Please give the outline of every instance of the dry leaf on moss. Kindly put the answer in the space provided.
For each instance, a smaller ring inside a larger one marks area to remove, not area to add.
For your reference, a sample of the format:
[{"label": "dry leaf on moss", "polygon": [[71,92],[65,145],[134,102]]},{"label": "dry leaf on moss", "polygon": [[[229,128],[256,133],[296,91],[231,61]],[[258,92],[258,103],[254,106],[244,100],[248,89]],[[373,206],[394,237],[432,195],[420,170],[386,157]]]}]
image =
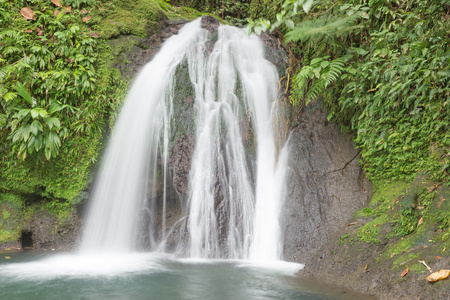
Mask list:
[{"label": "dry leaf on moss", "polygon": [[55,10],[54,13],[55,16],[57,17],[59,15],[60,11],[59,10]]},{"label": "dry leaf on moss", "polygon": [[51,0],[52,3],[59,7],[62,7],[59,1],[60,0]]},{"label": "dry leaf on moss", "polygon": [[34,13],[30,7],[25,7],[21,9],[21,13],[24,18],[28,20],[35,19]]},{"label": "dry leaf on moss", "polygon": [[91,20],[91,16],[88,16],[82,19],[83,22],[87,22],[87,21]]},{"label": "dry leaf on moss", "polygon": [[427,280],[431,282],[435,282],[439,280],[446,279],[450,274],[450,270],[442,270],[433,273],[427,277]]},{"label": "dry leaf on moss", "polygon": [[409,271],[409,267],[408,267],[401,273],[401,277],[404,277]]}]

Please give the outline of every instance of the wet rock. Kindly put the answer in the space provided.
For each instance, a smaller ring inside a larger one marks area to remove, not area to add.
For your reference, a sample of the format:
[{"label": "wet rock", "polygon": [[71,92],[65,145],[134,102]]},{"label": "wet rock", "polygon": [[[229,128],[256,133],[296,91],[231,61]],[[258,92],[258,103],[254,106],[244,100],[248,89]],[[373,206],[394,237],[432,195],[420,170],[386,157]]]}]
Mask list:
[{"label": "wet rock", "polygon": [[217,29],[219,25],[219,21],[213,17],[209,16],[203,16],[201,19],[201,27],[207,30],[211,33],[214,33]]},{"label": "wet rock", "polygon": [[195,146],[195,140],[189,135],[187,135],[182,138],[178,140],[174,147],[172,148],[170,157],[169,158],[169,168],[171,172],[173,185],[177,191],[184,194],[188,194],[188,186],[189,174],[191,167],[192,158]]},{"label": "wet rock", "polygon": [[[80,234],[81,222],[76,213],[74,212],[66,218],[60,221],[57,217],[46,210],[41,211],[36,211],[23,228],[24,232],[28,232],[32,246],[28,246],[28,248],[41,249],[48,249],[63,250],[65,251],[73,249],[79,240]],[[24,238],[22,234],[22,239]]]},{"label": "wet rock", "polygon": [[108,41],[108,43],[112,49],[114,56],[116,56],[113,66],[119,70],[123,77],[134,77],[144,65],[152,59],[158,52],[166,40],[172,36],[178,33],[179,30],[187,21],[169,21],[164,17],[155,27],[153,31],[145,38],[141,38],[133,36],[123,35]]},{"label": "wet rock", "polygon": [[282,218],[284,231],[284,259],[304,263],[322,246],[337,229],[346,225],[356,211],[368,204],[371,187],[370,182],[365,178],[361,167],[358,163],[359,153],[353,146],[351,136],[343,136],[335,123],[327,123],[327,113],[321,104],[317,103],[301,114],[299,125],[292,132],[290,141],[291,149],[289,161],[287,195]]}]

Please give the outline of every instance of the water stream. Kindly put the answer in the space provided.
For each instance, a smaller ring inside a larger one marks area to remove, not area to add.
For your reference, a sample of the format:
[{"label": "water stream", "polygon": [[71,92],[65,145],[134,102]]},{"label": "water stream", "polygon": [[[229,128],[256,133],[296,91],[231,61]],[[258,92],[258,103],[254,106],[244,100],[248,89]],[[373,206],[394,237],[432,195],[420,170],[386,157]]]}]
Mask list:
[{"label": "water stream", "polygon": [[[178,34],[168,39],[153,60],[145,66],[135,80],[118,118],[91,195],[85,230],[78,251],[72,254],[47,255],[43,253],[13,255],[11,260],[0,259],[0,298],[5,299],[37,298],[42,299],[345,299],[334,293],[330,296],[305,287],[293,276],[303,265],[283,262],[279,215],[283,202],[284,178],[288,153],[287,145],[277,152],[274,139],[273,108],[277,100],[278,75],[275,67],[264,58],[264,47],[257,35],[247,36],[243,30],[227,26],[220,26],[215,34],[202,28],[199,19],[185,25]],[[166,253],[168,236],[174,232],[174,224],[166,224],[168,192],[172,183],[169,162],[176,134],[173,127],[178,117],[175,113],[177,71],[181,66],[187,66],[190,83],[193,91],[193,107],[195,147],[190,168],[187,194],[179,199],[182,213],[175,225],[182,227],[188,235],[180,237],[171,254]],[[254,140],[250,147],[243,137],[242,121],[246,119]],[[139,244],[144,234],[147,248]],[[161,196],[156,197],[154,192],[163,189]]]},{"label": "water stream", "polygon": [[[163,176],[165,186],[170,175],[168,169],[169,145],[174,137],[172,127],[175,89],[176,71],[180,65],[187,65],[190,82],[194,90],[195,146],[189,178],[189,192],[185,217],[189,236],[189,251],[183,255],[194,258],[208,258],[247,259],[263,261],[280,259],[281,248],[278,216],[282,202],[282,190],[287,151],[281,151],[280,158],[276,157],[272,116],[272,108],[277,99],[278,77],[276,68],[264,58],[264,46],[258,37],[246,35],[243,30],[228,26],[219,26],[214,46],[209,49],[214,34],[202,28],[200,19],[183,26],[178,34],[168,39],[157,56],[140,73],[130,91],[119,117],[105,155],[93,194],[80,252],[102,251],[125,252],[137,250],[136,240],[140,234],[151,234],[152,250],[161,249],[169,229],[163,224],[159,233],[139,233],[139,211],[146,206],[154,209],[158,204],[148,202],[146,188],[155,189],[157,176]],[[241,120],[247,117],[256,141],[254,158],[250,159],[242,137]],[[165,203],[166,193],[163,198],[153,200]],[[163,210],[156,213],[164,215],[166,210],[163,204]]]}]

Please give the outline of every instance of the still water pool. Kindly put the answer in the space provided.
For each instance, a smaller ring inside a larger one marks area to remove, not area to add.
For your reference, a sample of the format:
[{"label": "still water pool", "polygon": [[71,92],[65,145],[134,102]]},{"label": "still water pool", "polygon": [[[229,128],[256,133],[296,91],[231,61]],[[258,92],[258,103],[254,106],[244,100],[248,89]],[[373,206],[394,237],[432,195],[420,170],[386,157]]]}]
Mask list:
[{"label": "still water pool", "polygon": [[257,265],[240,261],[211,261],[174,259],[165,255],[146,254],[110,255],[82,255],[27,252],[23,253],[1,254],[0,261],[0,299],[59,299],[162,299],[166,300],[199,299],[235,300],[246,299],[282,299],[335,300],[372,299],[364,296],[351,294],[346,291],[315,283],[306,283],[294,274],[302,265],[283,263],[273,265]]}]

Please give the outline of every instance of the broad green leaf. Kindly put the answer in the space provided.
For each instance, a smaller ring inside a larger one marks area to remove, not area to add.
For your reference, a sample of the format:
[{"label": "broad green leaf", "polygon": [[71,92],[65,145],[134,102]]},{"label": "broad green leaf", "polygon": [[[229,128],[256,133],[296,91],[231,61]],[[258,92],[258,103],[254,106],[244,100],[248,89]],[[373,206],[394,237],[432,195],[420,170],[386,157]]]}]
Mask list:
[{"label": "broad green leaf", "polygon": [[43,126],[42,125],[38,120],[34,120],[31,125],[31,131],[35,137],[39,131],[40,133],[43,129]]},{"label": "broad green leaf", "polygon": [[45,157],[48,159],[46,160],[50,160],[51,156],[51,150],[49,148],[45,147],[45,151],[44,151],[45,153]]},{"label": "broad green leaf", "polygon": [[33,105],[33,103],[31,95],[27,90],[22,84],[23,83],[17,82],[15,88],[20,95],[31,105]]},{"label": "broad green leaf", "polygon": [[16,118],[20,121],[24,119],[22,118],[24,118],[29,114],[31,110],[29,109],[22,109],[16,114]]},{"label": "broad green leaf", "polygon": [[[245,33],[249,36],[251,35],[253,26],[249,24],[247,24],[244,29]],[[54,112],[51,107],[50,110],[50,114]],[[63,108],[59,109],[60,110]],[[56,102],[55,104],[57,104]],[[52,106],[53,108],[53,105]]]},{"label": "broad green leaf", "polygon": [[313,71],[317,79],[319,79],[321,75],[320,70],[318,69],[313,69]]},{"label": "broad green leaf", "polygon": [[262,30],[261,26],[260,25],[256,25],[254,28],[256,34],[259,35],[261,34]]},{"label": "broad green leaf", "polygon": [[354,51],[358,54],[363,56],[367,54],[368,53],[370,52],[366,50],[361,48],[353,48]]},{"label": "broad green leaf", "polygon": [[278,22],[281,23],[282,21],[282,14],[280,13],[279,12],[276,16]]},{"label": "broad green leaf", "polygon": [[295,26],[294,22],[290,19],[287,19],[285,22],[285,24],[288,28],[293,29]]},{"label": "broad green leaf", "polygon": [[304,13],[308,13],[312,6],[313,2],[313,0],[307,0],[303,2],[303,10],[306,12]]},{"label": "broad green leaf", "polygon": [[30,156],[33,152],[35,147],[35,136],[31,136],[31,137],[28,143],[28,154],[30,154]]},{"label": "broad green leaf", "polygon": [[39,151],[42,147],[42,135],[39,135],[35,137],[35,141],[34,146],[36,151]]},{"label": "broad green leaf", "polygon": [[22,126],[22,139],[24,142],[27,141],[31,132],[31,126],[28,124]]},{"label": "broad green leaf", "polygon": [[323,60],[321,59],[323,58],[315,58],[311,61],[311,65],[313,65]]},{"label": "broad green leaf", "polygon": [[326,68],[330,63],[327,61],[322,61],[321,63],[321,67],[324,68]]},{"label": "broad green leaf", "polygon": [[59,130],[60,128],[60,123],[59,119],[54,117],[55,118],[49,118],[45,119],[46,124],[48,125],[51,130],[54,127]]},{"label": "broad green leaf", "polygon": [[31,115],[33,119],[35,119],[39,116],[39,112],[38,109],[32,109],[31,111]]},{"label": "broad green leaf", "polygon": [[[57,112],[65,108],[67,106],[63,105],[62,105],[56,102],[53,102],[50,107],[48,113],[50,114],[54,114],[52,113]],[[247,27],[246,28],[247,30]]]},{"label": "broad green leaf", "polygon": [[47,110],[46,110],[42,108],[36,108],[35,110],[37,111],[42,118],[45,118],[49,115],[48,114]]}]

